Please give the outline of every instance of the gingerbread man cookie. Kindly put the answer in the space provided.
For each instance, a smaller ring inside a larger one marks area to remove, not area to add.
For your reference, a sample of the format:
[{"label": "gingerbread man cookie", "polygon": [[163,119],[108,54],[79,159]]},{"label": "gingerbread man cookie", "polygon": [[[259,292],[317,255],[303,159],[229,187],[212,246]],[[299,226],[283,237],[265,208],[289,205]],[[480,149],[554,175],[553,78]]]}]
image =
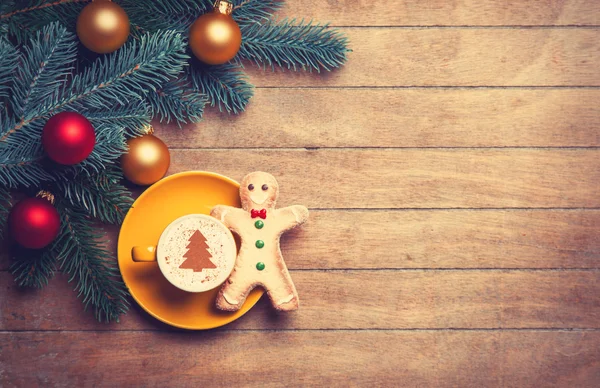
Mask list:
[{"label": "gingerbread man cookie", "polygon": [[275,210],[275,205],[279,191],[278,183],[272,175],[264,172],[253,172],[243,178],[240,188],[241,209],[228,206],[218,205],[212,209],[211,215],[220,220],[233,232],[241,237],[241,245],[232,274],[222,287],[216,299],[216,305],[220,310],[235,311],[241,308],[249,292],[257,286],[262,286],[267,292],[273,305],[277,310],[288,311],[297,309],[299,304],[298,295],[282,256],[280,248],[280,238],[283,233],[307,221],[308,217],[308,210],[305,206],[296,205]]}]

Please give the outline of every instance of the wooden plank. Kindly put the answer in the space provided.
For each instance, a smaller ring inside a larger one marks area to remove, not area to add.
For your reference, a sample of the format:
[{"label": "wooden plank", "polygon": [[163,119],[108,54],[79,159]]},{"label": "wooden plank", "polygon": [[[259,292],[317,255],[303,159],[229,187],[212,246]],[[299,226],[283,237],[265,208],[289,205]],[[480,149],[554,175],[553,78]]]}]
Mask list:
[{"label": "wooden plank", "polygon": [[487,26],[522,25],[599,25],[600,4],[593,0],[541,0],[519,1],[471,0],[454,1],[438,0],[421,1],[417,0],[394,1],[374,0],[370,1],[342,0],[331,1],[306,0],[302,1],[287,1],[282,11],[278,13],[281,17],[314,19],[325,22],[330,20],[333,25],[354,26],[459,26],[464,25]]},{"label": "wooden plank", "polygon": [[318,147],[425,147],[596,146],[600,145],[600,89],[592,89],[366,89],[258,89],[246,112],[237,118],[220,112],[215,109],[208,109],[203,122],[180,130],[174,125],[155,123],[156,134],[173,148]]},{"label": "wooden plank", "polygon": [[0,386],[204,386],[208,383],[217,387],[246,386],[274,387],[279,386],[451,386],[470,387],[493,386],[595,387],[600,377],[600,332],[591,332],[341,332],[224,332],[197,334],[187,333],[30,333],[0,333],[3,350],[0,354]]},{"label": "wooden plank", "polygon": [[600,29],[559,29],[537,28],[516,29],[438,28],[342,28],[349,38],[352,51],[346,66],[338,71],[328,72],[322,74],[262,71],[248,64],[252,84],[261,87],[293,87],[310,86],[314,87],[403,86],[600,86]]},{"label": "wooden plank", "polygon": [[[600,271],[383,271],[291,271],[301,299],[301,310],[297,313],[276,315],[265,298],[243,318],[224,328],[229,330],[246,329],[435,329],[458,328],[475,329],[518,328],[600,328]],[[84,313],[81,304],[63,275],[40,292],[25,292],[15,287],[8,273],[2,272],[0,276],[5,291],[0,295],[0,330],[113,330],[166,329],[165,325],[159,323],[136,307],[124,318],[122,324],[97,324],[90,312]]]},{"label": "wooden plank", "polygon": [[[285,234],[282,239],[282,247],[288,266],[293,269],[416,268],[599,268],[600,262],[600,211],[592,210],[549,211],[545,210],[469,211],[426,210],[422,211],[394,211],[380,210],[372,211],[316,210],[311,212],[309,224]],[[6,270],[10,263],[6,248],[0,248],[0,270]],[[118,228],[114,227],[109,230],[107,240],[113,241],[111,249],[116,252],[115,243],[118,237]]]},{"label": "wooden plank", "polygon": [[282,248],[289,266],[294,269],[371,268],[599,268],[600,261],[600,211],[382,211],[312,211],[308,225],[283,235]]},{"label": "wooden plank", "polygon": [[451,208],[600,207],[598,184],[600,180],[600,161],[598,149],[570,149],[564,150],[532,149],[489,150],[473,149],[435,149],[429,150],[413,149],[267,150],[171,150],[171,173],[192,170],[214,171],[239,180],[247,172],[258,170],[269,171],[277,177],[281,187],[280,205],[299,203],[312,208]]}]

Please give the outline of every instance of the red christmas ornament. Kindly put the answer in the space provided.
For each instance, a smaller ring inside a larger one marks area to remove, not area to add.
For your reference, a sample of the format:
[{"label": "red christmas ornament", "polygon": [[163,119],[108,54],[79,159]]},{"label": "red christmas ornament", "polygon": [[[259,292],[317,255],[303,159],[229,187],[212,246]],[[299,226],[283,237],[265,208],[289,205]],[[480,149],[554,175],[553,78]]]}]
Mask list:
[{"label": "red christmas ornament", "polygon": [[93,150],[95,143],[95,134],[94,129],[90,122],[82,115],[75,112],[62,112],[55,115],[48,120],[43,129],[42,136],[42,143],[45,150],[49,157],[54,161],[60,164],[67,165],[73,165],[81,162],[87,158]]},{"label": "red christmas ornament", "polygon": [[26,248],[35,249],[39,249],[45,247],[53,241],[59,233],[60,225],[60,217],[58,211],[48,200],[40,198],[28,198],[17,203],[12,209],[9,216],[9,229],[16,242]]}]

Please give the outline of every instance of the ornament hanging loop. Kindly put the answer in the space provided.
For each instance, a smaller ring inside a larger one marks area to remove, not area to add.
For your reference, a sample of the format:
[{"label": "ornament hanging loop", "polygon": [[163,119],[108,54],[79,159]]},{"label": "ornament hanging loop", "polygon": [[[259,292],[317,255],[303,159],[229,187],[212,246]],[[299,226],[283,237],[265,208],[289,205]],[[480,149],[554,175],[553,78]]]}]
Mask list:
[{"label": "ornament hanging loop", "polygon": [[214,4],[214,11],[225,15],[230,15],[233,11],[233,5],[231,2],[224,0],[216,0]]},{"label": "ornament hanging loop", "polygon": [[154,129],[152,125],[144,125],[143,130],[144,133],[146,134],[153,135],[154,133]]},{"label": "ornament hanging loop", "polygon": [[37,198],[40,198],[45,199],[51,203],[53,206],[55,202],[55,197],[51,192],[44,190],[40,190],[36,195]]}]

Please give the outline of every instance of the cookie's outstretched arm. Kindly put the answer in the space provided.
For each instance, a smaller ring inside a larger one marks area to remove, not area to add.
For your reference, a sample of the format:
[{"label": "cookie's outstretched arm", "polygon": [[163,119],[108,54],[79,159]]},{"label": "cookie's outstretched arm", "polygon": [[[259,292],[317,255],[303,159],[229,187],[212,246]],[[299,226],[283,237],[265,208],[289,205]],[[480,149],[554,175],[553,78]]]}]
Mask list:
[{"label": "cookie's outstretched arm", "polygon": [[287,207],[278,209],[277,214],[278,218],[282,220],[284,230],[288,230],[293,228],[298,225],[305,223],[308,219],[309,211],[305,206],[299,205],[294,205]]}]

